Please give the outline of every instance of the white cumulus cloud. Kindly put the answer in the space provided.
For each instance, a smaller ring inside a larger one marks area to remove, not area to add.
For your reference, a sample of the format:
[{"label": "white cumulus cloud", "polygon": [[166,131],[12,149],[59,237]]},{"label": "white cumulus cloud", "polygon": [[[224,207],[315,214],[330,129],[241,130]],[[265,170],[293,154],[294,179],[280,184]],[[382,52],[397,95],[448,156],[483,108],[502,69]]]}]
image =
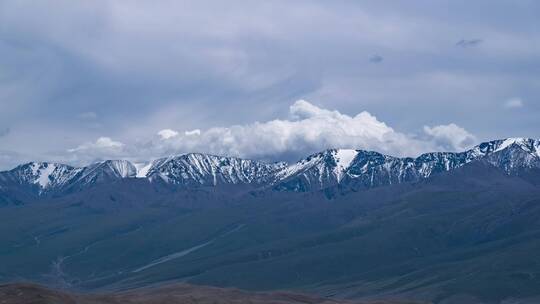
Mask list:
[{"label": "white cumulus cloud", "polygon": [[124,143],[114,140],[109,137],[100,137],[94,142],[87,142],[68,150],[68,155],[63,156],[61,155],[57,157],[57,161],[64,162],[68,161],[77,164],[82,165],[106,159],[113,159],[130,158],[132,153],[128,153],[128,149]]},{"label": "white cumulus cloud", "polygon": [[157,133],[161,138],[162,139],[168,139],[174,137],[178,135],[178,132],[170,129],[165,129],[161,130]]},{"label": "white cumulus cloud", "polygon": [[459,150],[473,143],[475,137],[455,124],[424,129],[428,138],[421,139],[398,132],[368,112],[364,111],[354,116],[347,115],[335,110],[330,110],[319,107],[304,100],[298,100],[289,107],[289,119],[279,119],[242,125],[235,125],[227,127],[216,127],[205,130],[195,130],[182,132],[174,131],[175,136],[162,136],[157,140],[140,145],[140,149],[149,149],[144,153],[148,155],[164,155],[182,152],[200,152],[260,159],[293,159],[303,157],[310,153],[330,148],[348,148],[374,150],[384,153],[401,156],[413,156],[428,151],[445,149],[452,150]]},{"label": "white cumulus cloud", "polygon": [[473,144],[476,138],[464,129],[454,124],[424,127],[424,135],[420,136],[409,135],[395,130],[365,110],[353,116],[322,108],[302,99],[289,106],[289,118],[224,127],[215,127],[204,130],[198,129],[183,131],[165,129],[158,132],[156,137],[131,144],[124,144],[105,137],[99,138],[96,142],[86,143],[69,151],[74,154],[83,154],[85,160],[93,153],[95,157],[103,158],[107,153],[117,158],[121,155],[127,159],[141,161],[180,153],[197,152],[257,159],[276,160],[295,160],[328,148],[347,148],[372,150],[387,154],[399,156],[415,156],[423,152],[439,150],[461,150]]},{"label": "white cumulus cloud", "polygon": [[70,152],[98,149],[115,149],[123,147],[124,145],[123,143],[116,141],[115,141],[108,137],[100,137],[94,142],[88,142],[78,146],[78,147],[71,149],[67,150]]},{"label": "white cumulus cloud", "polygon": [[176,151],[189,152],[203,152],[224,155],[232,155],[253,158],[274,159],[279,156],[288,157],[301,157],[309,153],[329,148],[361,148],[402,155],[416,154],[426,148],[424,142],[410,138],[405,135],[395,131],[368,112],[362,112],[355,116],[351,116],[318,107],[304,100],[299,100],[289,107],[290,119],[278,119],[265,122],[257,122],[245,125],[235,125],[228,127],[216,127],[205,130],[195,130],[182,133],[174,131],[175,136],[161,136],[160,139],[144,146],[153,150],[150,154],[172,153]]},{"label": "white cumulus cloud", "polygon": [[440,149],[453,151],[458,150],[463,150],[469,147],[476,142],[476,137],[463,128],[453,123],[451,123],[447,125],[440,125],[432,127],[424,126],[424,132],[430,137],[434,144],[440,148]]},{"label": "white cumulus cloud", "polygon": [[195,130],[186,131],[183,133],[187,136],[196,136],[201,134],[201,130],[199,129],[193,129]]}]

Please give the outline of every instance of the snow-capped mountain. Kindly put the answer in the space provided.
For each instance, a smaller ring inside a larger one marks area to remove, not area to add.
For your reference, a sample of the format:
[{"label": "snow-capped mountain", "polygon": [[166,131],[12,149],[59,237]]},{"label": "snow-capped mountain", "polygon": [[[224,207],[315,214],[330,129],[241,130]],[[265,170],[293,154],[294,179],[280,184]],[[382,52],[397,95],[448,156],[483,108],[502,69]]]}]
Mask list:
[{"label": "snow-capped mountain", "polygon": [[21,165],[9,171],[0,172],[0,188],[4,194],[16,192],[15,198],[24,193],[24,196],[37,197],[56,196],[68,192],[81,190],[92,186],[99,183],[108,182],[126,178],[135,177],[137,172],[135,167],[130,162],[123,160],[110,160],[92,164],[86,167],[79,168],[57,163],[37,162],[33,162]]},{"label": "snow-capped mountain", "polygon": [[109,160],[101,162],[95,163],[89,166],[82,168],[76,176],[74,182],[82,184],[91,184],[114,180],[125,178],[131,178],[135,177],[137,173],[137,169],[131,162],[124,160]]},{"label": "snow-capped mountain", "polygon": [[398,158],[371,151],[356,150],[329,150],[312,155],[284,169],[277,174],[277,179],[274,183],[274,189],[285,191],[310,191],[323,189],[338,185],[343,188],[362,189],[407,182],[417,181],[438,173],[452,170],[473,161],[481,160],[486,161],[510,174],[522,169],[533,168],[540,168],[540,141],[526,138],[510,138],[503,140],[497,140],[484,143],[463,152],[435,152],[423,154],[416,158]]},{"label": "snow-capped mountain", "polygon": [[151,183],[164,184],[179,187],[213,187],[221,185],[249,185],[249,189],[255,189],[302,192],[315,191],[335,187],[343,189],[358,190],[406,182],[415,182],[429,177],[435,174],[452,170],[474,161],[483,161],[501,169],[508,174],[517,174],[524,169],[540,168],[540,141],[526,138],[507,138],[483,143],[463,152],[438,152],[426,153],[414,158],[399,158],[371,151],[343,149],[332,149],[317,153],[290,165],[283,163],[268,163],[231,157],[216,156],[198,153],[185,154],[158,159],[151,162],[135,165],[125,160],[109,160],[78,168],[66,165],[54,163],[34,162],[21,165],[9,171],[0,172],[0,199],[7,196],[29,198],[56,196],[86,189],[102,183],[134,178],[144,179]]},{"label": "snow-capped mountain", "polygon": [[505,140],[500,140],[484,143],[472,149],[470,153],[474,155],[480,155],[485,157],[485,160],[493,165],[502,169],[509,174],[515,173],[521,169],[526,168],[540,168],[540,140],[536,140],[527,138],[509,138]]},{"label": "snow-capped mountain", "polygon": [[36,162],[31,162],[19,166],[10,171],[0,172],[0,187],[5,188],[10,187],[12,188],[18,185],[25,186],[28,192],[31,192],[40,195],[60,189],[69,185],[75,176],[80,172],[80,168],[75,168],[70,166],[56,163]]},{"label": "snow-capped mountain", "polygon": [[232,157],[225,157],[196,153],[190,153],[177,156],[159,159],[153,162],[149,168],[145,176],[152,182],[161,181],[167,184],[189,186],[215,186],[221,184],[247,184],[260,185],[269,182],[275,173],[284,167],[285,163],[266,163]]},{"label": "snow-capped mountain", "polygon": [[330,186],[337,185],[346,175],[348,170],[360,151],[345,149],[332,149],[311,155],[305,159],[284,168],[277,172],[273,181],[277,190],[307,191],[312,190],[325,188]]}]

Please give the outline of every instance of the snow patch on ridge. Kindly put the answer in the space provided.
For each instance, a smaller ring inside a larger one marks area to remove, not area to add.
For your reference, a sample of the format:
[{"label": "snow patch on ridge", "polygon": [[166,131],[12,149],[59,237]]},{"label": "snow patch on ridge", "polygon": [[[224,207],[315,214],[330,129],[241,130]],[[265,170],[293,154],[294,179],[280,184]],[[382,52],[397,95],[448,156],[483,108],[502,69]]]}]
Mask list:
[{"label": "snow patch on ridge", "polygon": [[355,150],[349,149],[340,149],[335,152],[335,153],[334,157],[336,161],[336,167],[334,170],[334,172],[336,176],[338,182],[340,182],[345,172],[349,167],[352,162],[357,155],[359,153]]},{"label": "snow patch on ridge", "polygon": [[136,174],[136,178],[146,178],[148,172],[153,165],[153,161],[146,163],[134,163],[137,173]]},{"label": "snow patch on ridge", "polygon": [[298,162],[285,167],[277,174],[277,180],[281,180],[285,179],[302,171],[313,166],[321,161],[321,155],[317,155],[307,159],[304,159]]},{"label": "snow patch on ridge", "polygon": [[513,144],[517,144],[521,146],[522,146],[526,144],[526,139],[522,138],[508,138],[504,140],[494,152],[500,151],[505,149]]},{"label": "snow patch on ridge", "polygon": [[33,176],[37,177],[36,178],[34,182],[35,184],[39,184],[42,189],[44,189],[48,186],[50,181],[50,177],[53,173],[56,168],[57,167],[53,164],[45,164],[33,163],[31,167],[32,169]]},{"label": "snow patch on ridge", "polygon": [[111,168],[115,172],[119,174],[121,178],[125,178],[132,177],[136,174],[133,164],[132,165],[129,161],[123,160],[113,160],[111,161],[106,161],[103,163],[108,163]]}]

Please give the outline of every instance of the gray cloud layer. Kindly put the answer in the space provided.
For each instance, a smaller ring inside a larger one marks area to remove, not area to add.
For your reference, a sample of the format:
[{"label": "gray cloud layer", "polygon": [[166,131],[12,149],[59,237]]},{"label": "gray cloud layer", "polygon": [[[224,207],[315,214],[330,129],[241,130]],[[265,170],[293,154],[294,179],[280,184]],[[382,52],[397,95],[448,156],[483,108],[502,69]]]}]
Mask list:
[{"label": "gray cloud layer", "polygon": [[[145,142],[160,130],[210,130],[217,126],[249,125],[256,121],[286,120],[291,100],[306,99],[324,109],[340,109],[340,114],[352,117],[365,110],[406,135],[426,127],[453,124],[474,132],[478,140],[512,136],[538,137],[540,127],[537,122],[540,111],[540,23],[537,16],[540,6],[537,1],[445,1],[434,3],[430,1],[385,2],[375,1],[278,1],[255,3],[250,1],[218,2],[195,1],[125,2],[99,0],[83,2],[63,1],[6,1],[0,2],[0,129],[10,129],[9,134],[0,137],[1,168],[31,158],[59,155],[84,143],[96,143],[97,138],[108,137],[125,144],[124,149],[133,146],[132,142]],[[509,111],[505,103],[518,95],[526,111]],[[372,64],[374,53],[385,59],[381,64]],[[440,134],[441,130],[431,128],[420,134]],[[462,40],[473,47],[456,47],[456,42]],[[307,149],[313,148],[304,141],[298,140]]]}]

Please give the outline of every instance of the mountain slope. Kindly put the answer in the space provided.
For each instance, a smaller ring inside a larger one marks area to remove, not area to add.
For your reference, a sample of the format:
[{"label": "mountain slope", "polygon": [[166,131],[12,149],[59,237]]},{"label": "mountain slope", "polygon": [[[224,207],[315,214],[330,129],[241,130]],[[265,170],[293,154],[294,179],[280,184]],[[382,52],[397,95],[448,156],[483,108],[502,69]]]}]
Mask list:
[{"label": "mountain slope", "polygon": [[[510,138],[503,140],[497,140],[481,144],[463,152],[436,152],[423,154],[416,158],[398,158],[371,151],[355,150],[330,150],[315,154],[284,169],[277,174],[278,179],[274,184],[274,189],[285,191],[315,191],[338,186],[344,191],[353,191],[406,182],[415,182],[443,172],[453,170],[471,162],[482,160],[486,160],[496,167],[503,169],[508,174],[514,174],[523,169],[540,168],[540,140],[520,138]],[[350,156],[347,161],[338,165],[340,159],[339,154],[344,152]]]},{"label": "mountain slope", "polygon": [[40,162],[32,162],[22,165],[21,165],[10,171],[0,173],[0,179],[4,182],[9,182],[15,184],[25,184],[33,188],[38,193],[42,193],[61,188],[70,182],[73,177],[80,171],[73,167],[61,164]]},{"label": "mountain slope", "polygon": [[231,157],[216,156],[198,153],[191,153],[159,159],[138,167],[125,160],[110,160],[79,168],[53,163],[31,163],[19,166],[10,171],[0,172],[0,203],[20,203],[42,197],[53,197],[75,192],[104,183],[108,183],[133,178],[143,179],[153,183],[179,189],[200,188],[218,188],[235,195],[254,190],[261,192],[273,191],[296,192],[315,192],[323,190],[329,194],[355,192],[377,187],[405,183],[416,182],[444,172],[450,171],[476,161],[486,161],[510,175],[526,174],[524,170],[540,168],[540,140],[521,138],[511,138],[483,143],[463,152],[438,152],[426,153],[414,158],[399,158],[371,151],[340,149],[333,149],[314,154],[291,165],[283,163],[268,163]]},{"label": "mountain slope", "polygon": [[275,184],[274,189],[281,190],[303,191],[318,190],[338,184],[344,176],[350,165],[354,160],[359,151],[342,149],[333,149],[314,154],[292,165],[285,167],[277,173],[274,179]]},{"label": "mountain slope", "polygon": [[64,187],[63,191],[70,191],[70,192],[91,187],[96,184],[108,182],[112,182],[127,178],[135,178],[137,173],[136,167],[130,162],[123,160],[106,160],[108,161],[98,162],[86,167],[80,168],[75,176],[70,180],[69,184]]},{"label": "mountain slope", "polygon": [[231,157],[225,157],[196,153],[191,153],[178,156],[160,159],[153,162],[146,175],[150,181],[160,181],[168,184],[186,186],[214,186],[226,184],[238,185],[241,184],[248,184],[261,185],[268,182],[272,177],[275,172],[285,165],[281,163],[269,164],[255,161]]},{"label": "mountain slope", "polygon": [[71,166],[55,163],[37,162],[33,162],[21,165],[9,171],[0,172],[0,202],[12,202],[27,201],[39,198],[58,196],[63,195],[70,192],[82,190],[100,183],[116,181],[121,179],[135,177],[136,173],[136,169],[130,162],[122,160],[109,160],[103,162],[95,163],[87,167],[77,168]]},{"label": "mountain slope", "polygon": [[9,171],[0,172],[0,203],[21,202],[31,200],[40,197],[59,192],[64,188],[68,186],[74,178],[81,170],[70,166],[56,163],[34,162],[21,165]]},{"label": "mountain slope", "polygon": [[261,293],[248,292],[235,289],[229,289],[183,284],[171,284],[163,286],[146,288],[114,293],[105,293],[83,294],[72,293],[50,289],[38,285],[26,284],[9,284],[0,286],[0,296],[5,304],[49,303],[60,304],[160,304],[166,303],[171,304],[241,304],[245,303],[260,304],[362,304],[414,304],[418,302],[393,300],[385,301],[356,301],[334,300],[303,294],[287,292]]},{"label": "mountain slope", "polygon": [[107,183],[64,197],[52,198],[41,204],[28,204],[22,207],[3,207],[0,216],[0,239],[4,245],[0,250],[0,280],[7,281],[23,278],[56,286],[86,290],[122,290],[166,282],[187,281],[192,283],[259,290],[293,289],[319,293],[323,295],[356,299],[376,296],[420,299],[437,303],[499,303],[510,298],[520,299],[538,296],[540,271],[537,255],[540,245],[540,187],[520,174],[509,175],[486,160],[471,163],[414,183],[401,183],[338,196],[329,201],[318,192],[299,193],[273,191],[260,196],[244,195],[224,205],[221,196],[204,196],[205,188],[196,193],[187,191],[163,192],[144,179],[125,179],[116,184]]}]

